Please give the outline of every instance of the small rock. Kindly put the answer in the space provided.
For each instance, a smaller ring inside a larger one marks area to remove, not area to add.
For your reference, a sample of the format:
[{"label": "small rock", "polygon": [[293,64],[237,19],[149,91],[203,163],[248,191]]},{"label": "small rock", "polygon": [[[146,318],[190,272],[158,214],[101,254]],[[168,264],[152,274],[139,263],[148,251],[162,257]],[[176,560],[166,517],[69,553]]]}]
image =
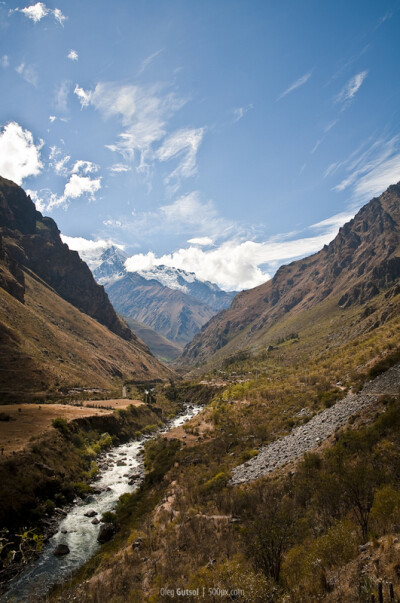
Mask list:
[{"label": "small rock", "polygon": [[90,522],[94,525],[96,525],[100,523],[99,519],[96,517]]}]

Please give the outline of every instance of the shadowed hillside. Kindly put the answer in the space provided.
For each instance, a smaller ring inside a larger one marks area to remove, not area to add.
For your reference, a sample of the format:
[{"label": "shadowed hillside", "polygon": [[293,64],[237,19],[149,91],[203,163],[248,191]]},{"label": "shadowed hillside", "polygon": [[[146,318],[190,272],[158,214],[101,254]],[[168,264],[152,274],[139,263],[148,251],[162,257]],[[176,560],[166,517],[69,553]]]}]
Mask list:
[{"label": "shadowed hillside", "polygon": [[169,376],[169,371],[153,357],[146,345],[141,342],[115,312],[102,286],[97,285],[87,265],[61,241],[55,222],[36,211],[33,203],[20,187],[0,177],[0,354],[1,360],[0,383],[1,400],[28,399],[32,396],[54,395],[71,387],[94,387],[107,389],[118,386],[126,379],[151,380]]}]

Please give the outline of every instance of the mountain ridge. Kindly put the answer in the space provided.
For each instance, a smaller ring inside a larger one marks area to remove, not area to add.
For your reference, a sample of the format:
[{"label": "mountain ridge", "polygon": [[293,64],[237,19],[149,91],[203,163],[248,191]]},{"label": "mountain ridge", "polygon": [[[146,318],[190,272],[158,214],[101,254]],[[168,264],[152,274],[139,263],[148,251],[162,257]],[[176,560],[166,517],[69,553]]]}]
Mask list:
[{"label": "mountain ridge", "polygon": [[103,250],[80,251],[81,256],[89,265],[97,282],[104,286],[116,310],[124,317],[133,319],[149,327],[168,339],[181,346],[189,342],[200,329],[216,312],[230,304],[236,292],[223,292],[217,285],[207,281],[200,281],[195,274],[180,269],[163,266],[157,266],[150,270],[128,271],[125,267],[125,262],[128,257],[124,251],[112,245]]},{"label": "mountain ridge", "polygon": [[[396,281],[400,276],[400,183],[391,186],[378,198],[373,199],[359,210],[355,217],[343,226],[330,244],[325,246],[317,253],[279,268],[271,280],[255,288],[239,293],[234,299],[230,308],[221,312],[211,319],[185,348],[181,359],[189,365],[206,363],[217,352],[223,355],[227,345],[236,337],[238,350],[254,343],[282,318],[295,315],[312,308],[326,299],[337,296],[338,307],[345,309],[355,304],[363,304]],[[240,342],[240,332],[246,331],[246,337]]]},{"label": "mountain ridge", "polygon": [[103,287],[96,283],[87,265],[61,241],[57,226],[52,219],[43,217],[23,190],[13,182],[0,178],[0,355],[2,369],[0,373],[0,402],[62,396],[70,388],[88,387],[100,388],[106,391],[119,390],[125,381],[151,381],[169,378],[173,373],[155,358],[147,347],[116,314]]}]

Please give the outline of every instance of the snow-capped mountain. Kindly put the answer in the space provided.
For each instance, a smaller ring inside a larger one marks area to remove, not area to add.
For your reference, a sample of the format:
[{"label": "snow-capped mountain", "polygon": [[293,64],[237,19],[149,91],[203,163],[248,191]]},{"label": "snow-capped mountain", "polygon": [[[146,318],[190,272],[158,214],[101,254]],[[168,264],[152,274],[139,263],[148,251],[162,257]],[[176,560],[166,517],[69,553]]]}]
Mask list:
[{"label": "snow-capped mountain", "polygon": [[97,282],[104,286],[115,309],[122,315],[145,324],[172,341],[182,345],[188,342],[215,313],[229,306],[236,292],[223,292],[216,284],[199,280],[195,274],[180,269],[163,266],[158,266],[146,271],[128,272],[125,267],[125,262],[128,256],[124,251],[115,246],[108,246],[104,248],[79,252],[83,260],[89,265]]},{"label": "snow-capped mountain", "polygon": [[[217,311],[227,308],[230,304],[237,292],[227,292],[220,289],[216,284],[198,279],[195,273],[176,268],[160,265],[148,270],[141,270],[130,274],[137,274],[148,281],[153,280],[170,289],[177,290],[192,296]],[[89,266],[97,282],[107,288],[113,283],[125,277],[128,273],[125,267],[125,262],[128,256],[124,251],[115,246],[91,250],[79,251],[82,258]]]},{"label": "snow-capped mountain", "polygon": [[172,289],[180,290],[207,304],[217,311],[227,308],[230,304],[237,292],[227,292],[222,290],[215,284],[208,281],[202,281],[196,277],[195,273],[176,268],[161,265],[148,270],[137,271],[141,276],[147,280],[156,280],[162,285]]},{"label": "snow-capped mountain", "polygon": [[92,272],[95,279],[101,285],[105,286],[123,278],[126,274],[126,270],[124,265],[128,255],[121,249],[113,245],[106,247],[89,250],[79,251],[79,254],[83,260],[87,263]]}]

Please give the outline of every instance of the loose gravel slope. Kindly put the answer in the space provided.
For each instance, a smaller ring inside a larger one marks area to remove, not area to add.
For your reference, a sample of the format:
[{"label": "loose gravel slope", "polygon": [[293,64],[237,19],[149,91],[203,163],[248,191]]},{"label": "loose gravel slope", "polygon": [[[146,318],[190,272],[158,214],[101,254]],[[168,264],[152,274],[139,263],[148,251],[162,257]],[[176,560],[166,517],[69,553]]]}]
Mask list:
[{"label": "loose gravel slope", "polygon": [[234,468],[232,472],[231,484],[238,484],[248,482],[270,473],[284,465],[295,461],[305,453],[314,449],[333,434],[336,429],[344,425],[350,417],[369,406],[378,400],[379,396],[385,394],[400,395],[400,365],[396,365],[364,386],[363,390],[357,394],[350,394],[330,408],[323,411],[313,417],[309,422],[294,429],[289,435],[285,436],[262,448],[258,455],[245,463]]}]

